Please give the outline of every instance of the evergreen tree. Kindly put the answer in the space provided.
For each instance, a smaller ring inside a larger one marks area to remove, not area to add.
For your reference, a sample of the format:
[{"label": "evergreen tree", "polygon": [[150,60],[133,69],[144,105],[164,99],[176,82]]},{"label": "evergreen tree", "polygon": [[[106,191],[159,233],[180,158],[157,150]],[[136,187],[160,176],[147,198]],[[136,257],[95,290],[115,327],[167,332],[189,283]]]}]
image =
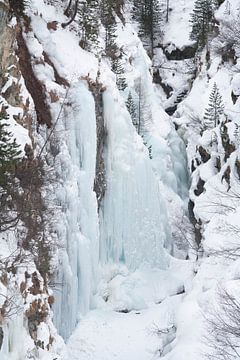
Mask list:
[{"label": "evergreen tree", "polygon": [[216,83],[214,83],[212,91],[210,95],[209,100],[208,108],[206,108],[204,116],[204,123],[206,128],[211,128],[215,127],[219,125],[221,116],[224,112],[224,107],[220,93]]},{"label": "evergreen tree", "polygon": [[206,45],[208,38],[209,32],[212,30],[213,26],[213,21],[214,11],[216,7],[216,4],[214,0],[196,0],[191,18],[190,22],[192,23],[192,29],[190,35],[190,39],[196,41],[197,45],[198,48],[202,48]]},{"label": "evergreen tree", "polygon": [[148,148],[149,156],[150,160],[151,159],[153,158],[152,153],[152,146],[151,144]]},{"label": "evergreen tree", "polygon": [[119,90],[121,91],[125,90],[127,86],[125,77],[124,76],[124,72],[120,58],[118,57],[119,58],[114,58],[112,61],[112,70],[116,75],[116,83]]},{"label": "evergreen tree", "polygon": [[143,39],[147,39],[147,45],[150,40],[150,52],[152,58],[153,56],[154,48],[156,40],[158,40],[161,36],[161,32],[160,25],[162,20],[162,16],[158,0],[134,0],[133,7],[133,13],[132,15],[134,20],[136,20],[139,24],[139,36]]},{"label": "evergreen tree", "polygon": [[116,35],[117,27],[115,16],[115,8],[119,3],[115,0],[101,0],[101,21],[105,28],[105,51],[106,55],[111,59],[111,67],[112,71],[116,74],[116,83],[119,90],[123,91],[127,87],[126,80],[124,76],[124,71],[121,60],[121,51],[118,47],[116,43],[117,33]]},{"label": "evergreen tree", "polygon": [[11,13],[16,16],[19,17],[23,16],[25,10],[28,3],[28,0],[9,0],[10,10]]},{"label": "evergreen tree", "polygon": [[118,49],[116,42],[116,32],[117,28],[115,16],[114,11],[114,1],[112,0],[101,0],[101,9],[100,13],[101,21],[105,29],[105,47],[106,55],[110,57],[110,58],[114,58]]},{"label": "evergreen tree", "polygon": [[131,92],[129,92],[128,98],[126,102],[126,106],[128,110],[130,115],[131,115],[132,122],[136,129],[137,131],[138,129],[137,114],[136,109],[137,111],[136,106],[133,99]]},{"label": "evergreen tree", "polygon": [[16,139],[13,139],[13,136],[11,132],[7,131],[7,127],[10,125],[5,122],[10,117],[7,115],[6,108],[2,106],[0,113],[0,186],[5,187],[7,184],[10,174],[14,169],[17,162],[20,158],[21,151],[19,150],[19,146],[16,142]]},{"label": "evergreen tree", "polygon": [[137,133],[143,137],[148,134],[148,130],[152,123],[152,112],[151,105],[149,102],[144,84],[141,78],[139,78],[139,80],[136,84],[136,90],[138,97],[137,102],[138,100],[137,111],[137,122],[138,126]]},{"label": "evergreen tree", "polygon": [[99,6],[99,1],[97,0],[87,0],[83,3],[80,3],[80,7],[78,12],[80,16],[80,22],[82,29],[82,37],[81,44],[83,48],[87,48],[91,49],[92,45],[97,45],[98,40],[99,28],[100,24],[99,13],[100,13]]},{"label": "evergreen tree", "polygon": [[105,30],[105,51],[107,56],[111,58],[117,57],[116,56],[117,51],[118,53],[118,47],[116,43],[116,36],[117,38],[116,31],[117,27],[115,21],[115,19],[113,23],[110,22],[106,25]]}]

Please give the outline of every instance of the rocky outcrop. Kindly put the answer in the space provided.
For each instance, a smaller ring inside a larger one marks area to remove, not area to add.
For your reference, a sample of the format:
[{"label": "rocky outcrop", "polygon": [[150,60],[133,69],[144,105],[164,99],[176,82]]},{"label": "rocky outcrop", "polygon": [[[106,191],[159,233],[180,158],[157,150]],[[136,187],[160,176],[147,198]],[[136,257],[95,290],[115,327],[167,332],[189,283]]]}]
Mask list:
[{"label": "rocky outcrop", "polygon": [[[34,102],[38,123],[42,125],[46,124],[49,129],[52,124],[52,119],[50,110],[49,106],[47,102],[46,90],[44,84],[41,83],[34,73],[30,54],[29,52],[23,36],[23,30],[21,25],[19,22],[19,28],[17,34],[17,43],[18,47],[17,54],[19,58],[19,63],[20,69],[24,79],[26,87],[32,98]],[[29,21],[26,18],[25,21]]]},{"label": "rocky outcrop", "polygon": [[21,100],[19,96],[20,88],[19,84],[17,82],[21,76],[19,71],[17,59],[15,55],[12,50],[16,37],[16,33],[15,28],[8,26],[8,13],[9,9],[2,3],[0,3],[0,89],[2,89],[7,82],[10,76],[14,79],[11,84],[1,95],[13,106],[20,106]]},{"label": "rocky outcrop", "polygon": [[176,48],[176,47],[170,51],[170,46],[168,46],[163,49],[164,53],[168,60],[184,60],[194,58],[197,49],[193,46],[186,46],[182,49]]},{"label": "rocky outcrop", "polygon": [[104,196],[106,188],[105,169],[103,154],[104,146],[106,139],[107,134],[104,123],[103,107],[103,103],[102,94],[105,89],[101,83],[100,83],[98,77],[95,83],[89,82],[89,88],[93,95],[95,102],[96,123],[97,133],[97,144],[96,165],[96,169],[94,185],[94,191],[95,191],[98,203],[98,209],[100,206],[101,201]]}]

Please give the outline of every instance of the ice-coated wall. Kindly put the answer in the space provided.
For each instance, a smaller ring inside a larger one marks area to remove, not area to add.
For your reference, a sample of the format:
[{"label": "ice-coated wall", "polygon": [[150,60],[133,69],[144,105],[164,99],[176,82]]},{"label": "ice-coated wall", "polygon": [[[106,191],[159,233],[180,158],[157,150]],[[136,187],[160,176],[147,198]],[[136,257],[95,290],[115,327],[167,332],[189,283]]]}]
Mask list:
[{"label": "ice-coated wall", "polygon": [[186,180],[181,187],[181,177],[185,175],[184,157],[181,153],[177,155],[177,149],[181,142],[173,129],[160,141],[153,127],[152,136],[156,138],[153,147],[155,159],[150,160],[148,151],[141,137],[137,134],[123,100],[113,82],[109,81],[108,85],[103,94],[103,102],[106,137],[103,156],[105,164],[107,189],[98,214],[96,196],[93,189],[96,161],[96,124],[94,99],[85,82],[81,81],[72,85],[67,102],[71,106],[65,106],[64,114],[58,123],[52,143],[53,148],[57,147],[59,152],[55,157],[54,164],[58,179],[57,198],[62,211],[61,218],[57,226],[57,234],[63,246],[59,251],[59,263],[56,284],[55,324],[64,338],[68,338],[79,320],[93,305],[92,300],[98,281],[99,264],[116,263],[124,263],[131,271],[144,264],[164,269],[168,266],[167,252],[172,252],[172,243],[165,192],[167,185],[174,194],[178,192],[181,196],[186,186]]},{"label": "ice-coated wall", "polygon": [[164,268],[167,264],[163,246],[169,246],[171,241],[169,232],[167,215],[164,198],[160,191],[159,185],[152,168],[147,150],[131,123],[131,119],[117,91],[111,88],[104,93],[104,112],[107,131],[107,143],[105,151],[105,163],[107,171],[107,189],[101,210],[101,261],[106,262],[111,261],[115,262],[122,261],[130,268],[134,269],[146,262],[151,265]]},{"label": "ice-coated wall", "polygon": [[59,261],[57,272],[55,297],[57,302],[54,310],[56,326],[65,339],[71,334],[80,316],[88,311],[90,306],[90,299],[94,288],[98,259],[98,227],[97,204],[96,198],[93,188],[95,173],[96,145],[96,125],[94,100],[86,85],[82,82],[76,82],[72,87],[68,95],[68,101],[71,105],[66,107],[56,130],[57,137],[52,138],[52,147],[57,148],[59,152],[55,157],[54,164],[58,179],[57,198],[62,211],[57,228],[57,235],[60,240]]}]

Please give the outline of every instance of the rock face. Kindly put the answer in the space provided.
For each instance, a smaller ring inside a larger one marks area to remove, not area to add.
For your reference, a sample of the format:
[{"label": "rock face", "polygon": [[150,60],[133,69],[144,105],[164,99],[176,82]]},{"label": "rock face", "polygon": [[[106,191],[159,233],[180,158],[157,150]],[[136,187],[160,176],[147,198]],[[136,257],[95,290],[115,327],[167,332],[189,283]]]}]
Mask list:
[{"label": "rock face", "polygon": [[0,3],[0,45],[1,43],[0,50],[0,62],[1,74],[4,72],[2,71],[7,69],[8,60],[10,55],[10,50],[12,46],[14,38],[14,31],[7,27],[8,17],[8,8],[2,3]]},{"label": "rock face", "polygon": [[[18,69],[17,61],[15,56],[12,50],[13,46],[16,36],[16,28],[11,28],[13,27],[8,26],[8,8],[2,3],[0,3],[0,89],[4,86],[7,81],[6,73],[7,73],[19,80],[20,76]],[[16,86],[15,91],[9,91],[5,95],[7,99],[11,105],[19,105],[19,100],[17,96],[17,92],[19,92],[19,87],[16,85],[12,85],[12,90],[14,90],[13,87]],[[15,93],[16,97],[13,97]]]},{"label": "rock face", "polygon": [[19,63],[20,69],[25,81],[25,84],[34,102],[35,108],[36,110],[37,120],[39,124],[46,124],[49,129],[52,124],[52,120],[49,105],[48,107],[47,101],[46,90],[44,86],[35,75],[33,69],[31,61],[31,57],[22,34],[23,30],[21,26],[17,35],[17,39],[18,49],[17,54],[19,58]]},{"label": "rock face", "polygon": [[92,92],[95,102],[96,123],[97,131],[97,142],[96,165],[96,171],[94,183],[94,190],[96,194],[98,203],[98,210],[105,193],[106,187],[106,178],[105,180],[106,173],[103,155],[104,147],[106,140],[107,135],[104,123],[103,104],[103,94],[104,88],[101,83],[100,84],[97,78],[97,82],[93,84],[89,84],[90,91]]},{"label": "rock face", "polygon": [[186,46],[182,49],[176,48],[170,51],[169,51],[167,46],[164,50],[164,52],[168,60],[183,60],[190,59],[194,58],[194,57],[196,53],[196,47],[192,46]]}]

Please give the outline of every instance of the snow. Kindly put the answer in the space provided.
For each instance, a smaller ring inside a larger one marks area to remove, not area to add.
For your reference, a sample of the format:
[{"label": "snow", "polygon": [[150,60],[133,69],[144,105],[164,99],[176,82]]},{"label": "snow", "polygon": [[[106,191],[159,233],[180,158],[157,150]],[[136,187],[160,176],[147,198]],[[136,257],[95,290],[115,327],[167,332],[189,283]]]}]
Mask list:
[{"label": "snow", "polygon": [[[126,269],[121,269],[121,275],[116,275],[116,268],[115,271],[115,276],[109,283],[112,293],[106,303],[105,307],[91,311],[79,324],[75,331],[68,341],[67,351],[63,357],[64,360],[73,359],[90,359],[109,360],[114,358],[119,360],[123,360],[127,358],[145,360],[158,358],[160,353],[169,350],[171,342],[174,340],[174,328],[176,324],[176,316],[184,295],[182,294],[183,288],[183,283],[186,289],[193,275],[191,263],[185,262],[177,262],[171,263],[171,269],[167,272],[156,269],[152,270],[144,267],[130,275]],[[127,297],[134,303],[135,308],[125,308],[126,304],[118,309],[119,304]],[[159,335],[158,330],[170,329],[168,334],[164,336]],[[144,304],[140,304],[139,300],[145,298]],[[121,310],[130,311],[129,313],[120,313]],[[178,271],[181,267],[181,277],[178,276]],[[102,287],[100,292],[105,290]],[[112,307],[115,311],[110,310]],[[139,303],[139,307],[135,306]]]},{"label": "snow", "polygon": [[169,4],[170,9],[169,14],[169,21],[164,26],[164,35],[163,44],[174,44],[175,49],[176,47],[182,49],[186,46],[192,45],[195,43],[189,39],[190,29],[191,31],[190,15],[192,12],[194,5],[194,0],[172,0]]},{"label": "snow", "polygon": [[[54,334],[54,343],[51,352],[39,350],[35,358],[47,360],[59,359],[64,360],[124,360],[128,359],[149,360],[161,357],[168,360],[202,359],[207,348],[201,337],[206,333],[204,314],[208,314],[209,304],[216,303],[218,285],[230,286],[239,276],[239,260],[219,258],[216,253],[238,243],[237,233],[225,233],[229,226],[238,227],[239,212],[238,197],[223,197],[222,193],[231,195],[223,175],[228,166],[234,169],[237,153],[233,152],[218,174],[214,161],[219,154],[223,158],[223,149],[220,143],[211,153],[212,159],[200,165],[192,175],[190,197],[195,203],[194,212],[196,219],[202,219],[203,244],[196,261],[194,248],[188,252],[190,259],[186,260],[189,237],[193,242],[187,210],[189,178],[188,169],[199,145],[209,148],[213,131],[206,131],[202,137],[192,117],[202,119],[214,82],[218,85],[224,103],[226,114],[238,123],[239,102],[232,103],[231,92],[239,96],[238,66],[225,66],[217,54],[208,68],[203,51],[196,64],[196,79],[191,83],[191,72],[183,73],[193,67],[193,61],[172,61],[170,70],[161,69],[161,76],[173,89],[174,95],[168,99],[152,81],[152,64],[129,20],[124,26],[118,18],[117,42],[123,53],[122,60],[128,89],[119,93],[108,59],[100,62],[96,56],[79,47],[79,37],[74,28],[62,28],[60,23],[66,20],[60,8],[45,4],[43,0],[33,0],[29,14],[31,18],[31,27],[25,37],[32,60],[35,74],[46,88],[46,93],[55,92],[58,99],[55,103],[49,103],[54,125],[54,133],[42,126],[33,135],[37,142],[36,151],[49,139],[43,154],[55,177],[44,195],[55,205],[53,237],[59,245],[54,258],[56,288],[54,289],[55,303],[53,307],[54,327],[50,318],[38,327],[37,338],[47,343],[50,335]],[[97,199],[93,190],[96,166],[96,119],[94,98],[89,88],[89,82],[95,83],[98,71],[104,90],[102,96],[106,137],[103,154],[107,188],[98,213]],[[190,24],[189,20],[194,1],[173,0],[168,23],[165,27],[163,43],[169,50],[194,45],[189,39]],[[24,360],[34,348],[33,342],[26,330],[22,315],[6,325],[4,343],[0,353],[4,360]],[[136,102],[140,99],[147,109],[142,115],[144,122],[144,139],[137,134],[125,104],[130,89]],[[187,144],[188,162],[183,141],[178,135],[169,117],[162,108],[172,106],[178,95],[185,90],[189,92],[176,111],[175,119]],[[11,128],[22,147],[29,142],[28,131],[14,121],[14,115],[22,114],[22,109],[9,107]],[[48,55],[58,74],[69,82],[69,87],[56,83],[53,66],[44,62],[44,52]],[[15,247],[13,234],[9,239],[1,238],[1,256],[9,253],[9,243]],[[205,182],[203,193],[197,197],[194,192],[200,176]],[[160,49],[155,55],[154,67],[167,60]],[[48,29],[47,22],[58,21],[57,30]],[[238,180],[230,179],[233,190],[238,191]],[[234,123],[227,126],[233,142]],[[218,19],[222,19],[223,4],[217,14]],[[10,78],[4,90],[16,79]],[[0,293],[5,294],[6,288],[1,285]],[[18,274],[18,281],[22,280],[23,274]],[[65,339],[66,347],[58,335]],[[28,92],[23,88],[24,99]],[[151,145],[151,160],[148,149]],[[219,129],[214,129],[219,137]]]},{"label": "snow", "polygon": [[[73,336],[68,343],[69,353],[65,359],[89,359],[110,360],[114,359],[121,360],[125,360],[126,358],[133,359],[137,358],[143,360],[159,357],[159,350],[161,342],[156,334],[154,334],[154,325],[156,322],[159,326],[168,324],[169,320],[165,312],[157,307],[150,310],[143,311],[140,313],[132,313],[129,315],[113,313],[107,311],[103,312],[96,311],[89,313],[87,317],[81,322]],[[171,306],[176,306],[177,301]]]},{"label": "snow", "polygon": [[[14,118],[15,117],[21,118],[23,114],[23,110],[21,108],[10,106],[2,96],[0,96],[0,106],[4,106],[7,107],[7,113],[9,117],[9,119],[5,122],[9,125],[8,127],[8,131],[9,131],[13,134],[13,138],[16,138],[16,141],[19,145],[22,152],[22,155],[24,155],[24,148],[26,144],[30,144],[31,142],[30,138],[29,137],[28,130],[18,123]],[[8,83],[8,87],[12,84]],[[5,92],[7,89],[7,87],[5,87]]]}]

